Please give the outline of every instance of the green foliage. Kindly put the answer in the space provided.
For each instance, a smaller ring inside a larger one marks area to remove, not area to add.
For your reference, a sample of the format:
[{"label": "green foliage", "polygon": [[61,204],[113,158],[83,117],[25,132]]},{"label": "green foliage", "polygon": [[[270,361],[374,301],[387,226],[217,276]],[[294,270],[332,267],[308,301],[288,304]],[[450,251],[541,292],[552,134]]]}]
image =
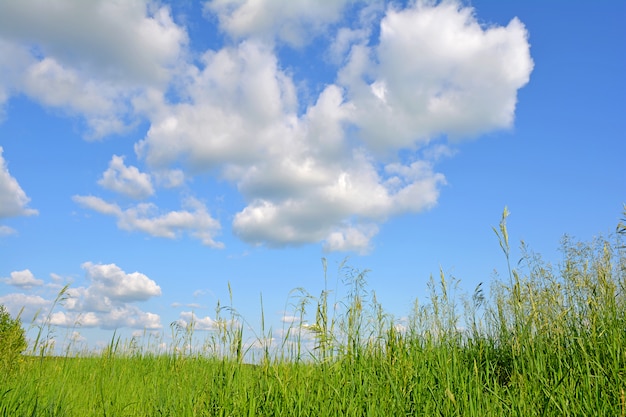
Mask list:
[{"label": "green foliage", "polygon": [[585,243],[563,238],[561,263],[554,267],[521,243],[522,261],[511,268],[506,209],[496,233],[507,262],[507,279],[494,281],[488,296],[480,283],[468,299],[459,291],[460,280],[442,273],[428,282],[429,300],[423,304],[417,302],[409,320],[398,322],[385,313],[365,281],[366,273],[341,264],[338,270],[348,295],[342,297],[328,287],[324,260],[325,287],[317,298],[300,288],[293,291],[290,305],[294,318],[277,347],[271,348],[271,331],[266,335],[261,312],[261,357],[249,363],[254,346],[243,339],[244,319],[235,312],[230,291],[230,306],[217,306],[215,328],[201,350],[194,349],[194,324],[172,327],[172,348],[157,355],[148,345],[143,352],[135,338],[127,345],[115,336],[102,354],[27,357],[19,372],[5,377],[0,386],[0,416],[26,415],[65,416],[100,415],[141,416],[166,415],[189,416],[257,416],[280,415],[352,416],[427,415],[454,416],[536,416],[589,415],[626,417],[626,272],[622,236]]},{"label": "green foliage", "polygon": [[27,343],[24,329],[22,328],[20,318],[12,318],[4,305],[0,305],[0,371],[6,371],[11,369],[15,365],[21,354],[27,347]]}]

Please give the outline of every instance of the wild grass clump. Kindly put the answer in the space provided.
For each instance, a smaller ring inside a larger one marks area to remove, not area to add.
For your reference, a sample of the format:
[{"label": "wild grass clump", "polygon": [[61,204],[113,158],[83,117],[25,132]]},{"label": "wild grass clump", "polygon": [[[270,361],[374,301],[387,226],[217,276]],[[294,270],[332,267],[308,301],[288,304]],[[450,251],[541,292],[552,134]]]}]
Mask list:
[{"label": "wild grass clump", "polygon": [[4,306],[0,304],[0,372],[9,373],[20,358],[21,353],[27,348],[27,341],[25,336],[25,332],[21,325],[20,314],[13,319]]},{"label": "wild grass clump", "polygon": [[[508,265],[504,277],[496,277],[488,290],[481,282],[469,296],[460,291],[460,281],[441,272],[428,280],[429,297],[424,303],[417,300],[407,320],[398,321],[386,313],[366,283],[367,273],[341,263],[336,287],[330,289],[324,260],[325,287],[318,296],[300,288],[293,291],[287,303],[294,320],[281,331],[279,340],[271,340],[275,334],[265,326],[261,299],[261,329],[251,343],[244,339],[244,328],[249,326],[233,307],[231,292],[229,306],[217,305],[215,329],[201,345],[194,338],[194,323],[172,323],[172,346],[160,353],[141,347],[134,339],[126,343],[114,336],[107,348],[99,354],[52,357],[44,350],[50,329],[42,326],[31,356],[24,356],[15,373],[0,374],[0,416],[97,416],[267,416],[271,415],[346,416],[432,415],[449,416],[626,416],[626,261],[623,237],[626,230],[621,222],[616,235],[583,243],[566,236],[562,241],[562,262],[552,266],[521,242],[521,261],[512,266],[505,212],[499,225],[494,230]],[[339,296],[338,287],[346,290],[346,296]]]}]

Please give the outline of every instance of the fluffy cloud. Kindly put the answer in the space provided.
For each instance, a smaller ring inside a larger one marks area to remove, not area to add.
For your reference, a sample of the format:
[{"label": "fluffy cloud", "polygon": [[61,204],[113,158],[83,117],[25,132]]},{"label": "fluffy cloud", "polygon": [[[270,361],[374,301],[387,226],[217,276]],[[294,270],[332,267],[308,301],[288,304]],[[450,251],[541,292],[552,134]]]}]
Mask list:
[{"label": "fluffy cloud", "polygon": [[53,2],[39,1],[26,3],[17,1],[2,2],[0,6],[0,36],[16,43],[37,45],[39,54],[56,57],[67,65],[83,69],[92,74],[98,74],[101,78],[136,83],[164,83],[169,77],[169,70],[175,66],[187,41],[186,31],[173,23],[168,7],[158,7],[146,0],[129,2],[100,0],[77,4],[70,0],[61,0]]},{"label": "fluffy cloud", "polygon": [[[339,63],[339,55],[350,52],[334,83],[325,87],[314,104],[299,113],[297,94],[290,76],[280,68],[275,52],[262,41],[248,39],[236,46],[205,54],[200,68],[189,70],[183,103],[171,104],[161,97],[149,132],[135,149],[151,166],[161,167],[182,161],[195,171],[221,170],[222,176],[236,185],[247,205],[234,216],[232,227],[236,235],[249,243],[281,246],[323,241],[325,250],[367,251],[380,223],[394,215],[419,212],[434,206],[446,177],[434,170],[433,164],[441,155],[442,144],[430,143],[443,134],[455,140],[512,125],[518,89],[527,83],[533,66],[525,28],[516,18],[505,27],[482,27],[470,9],[453,2],[417,2],[404,9],[389,8],[380,22],[379,43],[368,47],[369,28],[339,28],[339,39],[330,46],[330,54]],[[217,13],[225,30],[237,37],[263,35],[282,36],[265,28],[269,18],[262,13],[283,2],[215,1],[206,3],[206,9]],[[296,2],[272,17],[285,23],[314,4]],[[321,6],[315,10],[330,13],[318,22],[331,22],[344,6],[338,3],[332,11]],[[399,162],[392,155],[403,149],[412,151],[412,157]],[[262,4],[268,7],[260,14],[251,13]],[[361,23],[372,23],[373,11]]]},{"label": "fluffy cloud", "polygon": [[[7,165],[3,157],[3,149],[0,145],[0,218],[19,216],[28,216],[38,214],[37,210],[31,209],[26,206],[30,200],[20,186],[15,178],[10,175]],[[2,229],[7,233],[12,231],[6,228]]]},{"label": "fluffy cloud", "polygon": [[[188,87],[189,102],[168,106],[169,110],[160,112],[162,119],[155,120],[146,137],[137,147],[137,151],[151,166],[161,166],[183,159],[195,170],[207,170],[222,166],[223,176],[234,183],[250,203],[234,217],[233,229],[238,236],[251,243],[277,246],[315,242],[329,238],[328,250],[368,250],[370,238],[376,234],[377,228],[369,223],[373,220],[383,220],[396,212],[419,211],[429,207],[436,201],[437,185],[443,183],[443,176],[422,168],[419,175],[407,176],[410,168],[401,173],[387,173],[360,148],[352,150],[346,143],[346,125],[352,110],[344,101],[342,88],[333,85],[324,90],[316,103],[300,118],[295,113],[295,98],[293,84],[285,73],[278,69],[274,53],[259,42],[244,42],[237,48],[229,48],[204,57],[205,67],[194,76]],[[115,212],[115,208],[101,201],[82,202],[104,213]],[[353,224],[356,217],[368,219],[366,224]]]},{"label": "fluffy cloud", "polygon": [[74,201],[84,207],[89,208],[102,214],[116,216],[121,217],[124,211],[116,204],[107,202],[98,197],[92,196],[80,196],[76,195],[72,197],[73,201]]},{"label": "fluffy cloud", "polygon": [[155,282],[143,274],[136,272],[129,274],[126,273],[114,264],[103,265],[86,262],[81,266],[86,272],[87,277],[92,283],[90,290],[116,301],[130,302],[137,301],[143,301],[155,296],[161,296],[161,289]]},{"label": "fluffy cloud", "polygon": [[299,324],[301,320],[300,316],[293,315],[285,312],[281,318],[280,321],[284,323],[291,324]]},{"label": "fluffy cloud", "polygon": [[143,311],[131,303],[148,300],[153,297],[161,295],[161,288],[150,278],[140,272],[127,273],[115,264],[94,264],[90,262],[86,262],[81,265],[90,284],[86,287],[70,287],[67,291],[68,298],[64,302],[64,311],[57,311],[51,315],[51,324],[70,327],[77,325],[85,327],[99,327],[108,329],[122,327],[126,327],[142,329],[156,329],[161,328],[160,317],[156,314]]},{"label": "fluffy cloud", "polygon": [[176,322],[179,326],[183,327],[187,327],[192,322],[194,326],[194,330],[204,331],[208,331],[215,330],[218,324],[213,319],[208,316],[203,317],[197,317],[193,312],[189,311],[184,311],[180,313],[180,318]]},{"label": "fluffy cloud", "polygon": [[7,284],[25,289],[30,289],[30,288],[43,285],[43,280],[37,279],[35,277],[30,270],[26,269],[21,271],[14,271],[10,273],[10,278],[4,278],[3,281]]},{"label": "fluffy cloud", "polygon": [[133,166],[127,167],[124,163],[124,158],[116,155],[114,155],[110,161],[108,169],[103,173],[102,177],[97,183],[105,188],[125,195],[135,199],[143,199],[153,194],[154,192],[150,175],[145,173],[141,173],[137,168]]},{"label": "fluffy cloud", "polygon": [[330,24],[339,20],[342,16],[342,11],[351,0],[337,0],[320,2],[308,0],[210,0],[205,3],[205,12],[217,14],[222,29],[235,38],[259,37],[269,41],[275,38],[292,45],[298,46],[307,42],[311,37],[321,33]]},{"label": "fluffy cloud", "polygon": [[178,169],[171,169],[167,170],[158,170],[153,173],[153,175],[157,184],[165,188],[174,188],[182,186],[185,182],[185,174],[182,170]]},{"label": "fluffy cloud", "polygon": [[183,203],[187,210],[172,211],[162,214],[158,214],[158,209],[153,203],[141,203],[124,210],[119,205],[107,202],[98,197],[92,196],[74,196],[73,200],[82,206],[106,215],[111,215],[118,219],[118,227],[124,230],[133,231],[140,231],[155,237],[161,237],[173,239],[179,237],[184,230],[195,238],[199,239],[205,245],[217,248],[223,247],[222,243],[214,240],[214,235],[220,230],[220,224],[208,212],[204,204],[193,198],[189,198]]},{"label": "fluffy cloud", "polygon": [[161,319],[158,314],[150,313],[143,311],[136,307],[131,305],[126,305],[112,308],[109,312],[101,313],[89,312],[83,313],[60,311],[53,313],[50,317],[50,324],[61,327],[73,327],[77,326],[84,327],[99,327],[103,329],[117,329],[121,327],[127,327],[134,329],[156,330],[162,328]]},{"label": "fluffy cloud", "polygon": [[[434,168],[445,138],[454,141],[513,125],[518,90],[527,83],[533,67],[526,29],[516,17],[505,26],[482,26],[471,9],[455,1],[417,1],[384,9],[385,2],[282,0],[212,0],[205,3],[204,12],[216,15],[222,28],[234,41],[220,49],[206,51],[192,60],[187,52],[187,33],[173,22],[168,9],[146,2],[94,1],[65,13],[70,0],[61,0],[56,9],[42,1],[38,9],[11,2],[0,6],[0,52],[7,51],[17,60],[0,63],[0,71],[10,82],[0,81],[0,101],[19,90],[45,104],[84,116],[94,137],[125,130],[139,116],[150,122],[146,136],[135,145],[135,151],[146,172],[125,164],[123,158],[115,155],[98,183],[105,188],[139,200],[155,195],[155,187],[175,187],[191,182],[195,174],[211,173],[229,182],[242,195],[245,205],[232,215],[232,231],[241,239],[255,245],[282,246],[322,242],[326,251],[368,251],[381,223],[393,216],[424,211],[435,205],[446,178]],[[172,239],[186,233],[215,248],[224,246],[213,239],[221,225],[198,200],[188,199],[181,210],[162,212],[154,202],[122,206],[95,196],[75,196],[73,200],[82,206],[116,218],[119,228]],[[302,46],[318,35],[335,34],[333,42],[321,35],[327,58],[339,67],[335,78],[327,80],[318,97],[305,101],[291,70],[280,61],[280,44]],[[12,200],[21,214],[27,214],[25,195],[13,189]],[[67,35],[81,32],[85,25],[91,25],[84,38]],[[11,183],[0,177],[0,187]]]},{"label": "fluffy cloud", "polygon": [[[0,297],[0,303],[6,306],[10,313],[15,315],[22,311],[22,318],[27,321],[37,317],[37,323],[47,322],[53,325],[64,327],[97,327],[108,329],[127,327],[138,329],[158,329],[162,327],[159,315],[143,311],[134,304],[161,295],[161,289],[153,280],[138,272],[127,273],[114,264],[96,264],[87,261],[82,266],[89,282],[89,286],[69,287],[63,300],[55,305],[55,311],[49,311],[54,302],[38,295],[10,294]],[[11,277],[2,280],[7,283],[25,289],[43,285],[43,281],[36,279],[29,270],[11,272]]]},{"label": "fluffy cloud", "polygon": [[282,149],[291,138],[297,102],[295,88],[287,75],[279,70],[276,56],[267,46],[259,42],[247,41],[234,48],[227,47],[217,52],[208,51],[202,58],[203,67],[191,69],[182,94],[189,99],[179,104],[169,105],[162,96],[153,98],[153,104],[159,102],[152,118],[152,124],[145,139],[136,146],[136,151],[152,166],[163,166],[181,159],[197,169],[206,170],[231,162],[246,164]]},{"label": "fluffy cloud", "polygon": [[125,119],[129,109],[128,100],[133,96],[126,90],[120,89],[119,86],[90,78],[90,74],[84,74],[73,68],[64,66],[54,58],[46,57],[41,60],[30,65],[26,70],[22,82],[24,92],[28,95],[46,106],[61,108],[72,114],[84,116],[87,122],[90,137],[97,138],[114,133],[120,133],[127,129]]},{"label": "fluffy cloud", "polygon": [[41,313],[47,311],[51,304],[51,301],[45,299],[38,295],[30,295],[22,293],[13,293],[0,296],[0,304],[4,305],[12,316],[16,316],[21,313],[21,318],[24,323],[29,323],[36,316],[41,317]]},{"label": "fluffy cloud", "polygon": [[233,229],[242,239],[257,244],[264,243],[274,246],[306,243],[325,240],[325,250],[352,250],[360,252],[368,252],[370,239],[377,233],[378,227],[371,221],[383,221],[391,215],[409,212],[418,212],[433,206],[437,201],[439,185],[445,182],[443,175],[432,172],[430,166],[422,161],[416,162],[409,166],[397,164],[387,165],[381,173],[377,170],[374,162],[365,155],[357,153],[343,165],[326,170],[327,180],[316,186],[310,186],[295,195],[282,199],[255,198],[247,207],[236,215],[233,224]]},{"label": "fluffy cloud", "polygon": [[0,61],[0,122],[4,121],[4,105],[11,95],[19,91],[24,69],[28,67],[33,61],[29,51],[25,48],[3,39],[0,34],[0,56],[5,57],[10,57],[10,59],[4,59]]},{"label": "fluffy cloud", "polygon": [[0,54],[12,58],[0,61],[0,106],[12,94],[23,92],[33,99],[45,105],[63,109],[70,114],[84,117],[87,125],[87,136],[93,138],[126,131],[134,122],[132,101],[152,87],[165,88],[184,54],[188,39],[185,31],[173,22],[168,7],[157,7],[149,1],[93,1],[78,5],[71,1],[61,0],[53,3],[40,1],[26,3],[13,1],[0,3]]},{"label": "fluffy cloud", "polygon": [[352,120],[359,128],[362,136],[370,147],[378,150],[408,148],[442,134],[455,138],[471,137],[495,129],[511,127],[514,118],[517,90],[527,83],[534,64],[530,56],[527,30],[516,17],[505,27],[482,27],[475,18],[472,8],[462,7],[455,2],[442,2],[438,4],[418,1],[411,7],[401,10],[389,9],[380,24],[380,43],[375,47],[357,46],[352,48],[350,60],[340,74],[339,81],[346,89],[354,108]]},{"label": "fluffy cloud", "polygon": [[155,330],[162,328],[159,315],[152,313],[142,311],[135,306],[128,305],[114,307],[105,313],[85,312],[80,313],[74,312],[59,311],[52,314],[50,318],[50,324],[62,327],[73,327],[77,326],[84,327],[99,327],[105,329],[116,329],[122,327],[127,327],[136,329]]}]

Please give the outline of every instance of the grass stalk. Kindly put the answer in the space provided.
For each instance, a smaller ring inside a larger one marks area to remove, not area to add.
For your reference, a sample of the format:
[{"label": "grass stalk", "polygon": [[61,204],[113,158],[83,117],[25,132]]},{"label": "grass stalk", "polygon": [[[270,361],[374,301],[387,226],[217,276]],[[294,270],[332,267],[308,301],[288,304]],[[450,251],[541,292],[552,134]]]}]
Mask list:
[{"label": "grass stalk", "polygon": [[[536,416],[589,415],[626,417],[626,261],[622,229],[611,239],[598,238],[589,243],[577,242],[566,236],[562,242],[562,262],[556,266],[545,262],[522,242],[522,261],[512,266],[505,210],[499,225],[494,230],[507,263],[508,278],[493,281],[489,295],[480,283],[469,298],[458,297],[459,280],[442,272],[428,282],[429,298],[425,304],[417,301],[406,325],[401,327],[387,314],[365,282],[368,273],[339,264],[339,273],[347,294],[344,299],[328,287],[327,264],[323,259],[324,288],[317,298],[300,288],[291,292],[285,309],[293,312],[292,320],[283,325],[280,343],[272,344],[273,330],[266,327],[264,308],[261,295],[260,330],[255,344],[244,340],[244,319],[236,312],[229,284],[229,305],[216,304],[215,327],[199,350],[194,319],[184,325],[172,322],[172,342],[165,354],[150,350],[151,340],[142,345],[134,339],[125,344],[115,332],[107,348],[98,354],[54,356],[49,348],[51,310],[65,299],[67,287],[62,290],[43,321],[36,321],[39,330],[29,354],[21,357],[13,372],[0,374],[0,416],[143,416],[166,415],[189,416],[256,416],[279,415],[352,416],[426,415],[463,416]],[[255,345],[260,348],[260,357],[253,362]]]}]

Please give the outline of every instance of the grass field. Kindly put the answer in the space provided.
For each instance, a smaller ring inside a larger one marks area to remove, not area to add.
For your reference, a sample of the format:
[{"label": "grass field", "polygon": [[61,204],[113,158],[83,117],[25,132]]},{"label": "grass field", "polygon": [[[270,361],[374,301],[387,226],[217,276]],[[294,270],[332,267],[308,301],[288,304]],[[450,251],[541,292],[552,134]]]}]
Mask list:
[{"label": "grass field", "polygon": [[[293,323],[277,346],[268,346],[262,333],[254,350],[244,343],[242,325],[235,312],[217,321],[221,324],[198,349],[193,349],[193,324],[175,330],[175,345],[161,354],[114,337],[109,347],[99,354],[51,356],[40,339],[25,356],[0,368],[0,416],[474,416],[626,416],[626,252],[619,232],[616,237],[585,243],[562,239],[563,259],[558,266],[548,265],[522,245],[523,262],[485,289],[480,286],[469,296],[453,296],[457,282],[442,275],[430,279],[428,304],[416,304],[406,326],[400,326],[387,316],[366,286],[365,273],[348,269],[345,281],[349,294],[338,309],[329,299],[329,290],[313,298],[301,289],[295,292],[301,296],[294,306],[303,318],[311,316],[308,325]],[[510,254],[505,215],[495,230],[507,261]]]}]

